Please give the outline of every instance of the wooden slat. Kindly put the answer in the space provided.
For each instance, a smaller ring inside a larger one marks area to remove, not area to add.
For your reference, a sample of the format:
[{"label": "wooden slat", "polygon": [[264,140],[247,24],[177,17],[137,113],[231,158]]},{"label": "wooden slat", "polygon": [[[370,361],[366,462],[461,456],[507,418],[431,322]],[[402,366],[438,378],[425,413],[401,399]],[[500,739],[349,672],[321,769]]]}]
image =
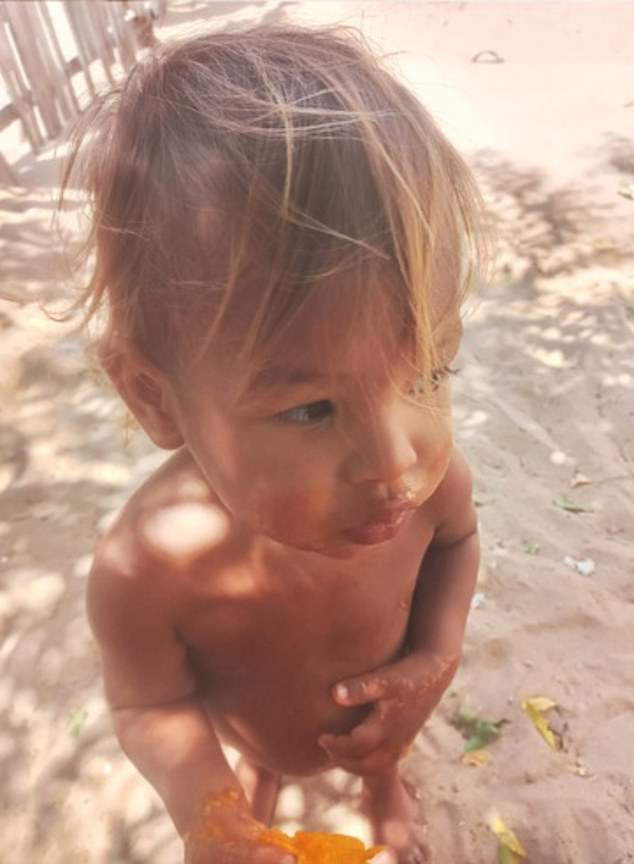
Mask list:
[{"label": "wooden slat", "polygon": [[76,4],[74,7],[79,20],[79,26],[85,45],[86,55],[89,57],[90,61],[101,60],[110,84],[114,83],[109,67],[103,60],[101,53],[97,29],[98,2],[94,2],[89,7],[85,4]]},{"label": "wooden slat", "polygon": [[13,37],[20,56],[20,60],[28,79],[34,103],[38,110],[49,139],[59,134],[63,126],[57,107],[54,83],[51,79],[51,72],[46,55],[46,50],[42,42],[42,30],[37,5],[9,0],[5,0],[4,4],[10,24]]},{"label": "wooden slat", "polygon": [[0,65],[7,90],[15,110],[19,117],[26,138],[33,151],[37,153],[44,142],[44,137],[39,127],[35,113],[33,96],[20,68],[15,47],[9,38],[8,31],[10,27],[7,9],[4,4],[0,4]]},{"label": "wooden slat", "polygon": [[114,79],[111,68],[114,61],[114,55],[107,41],[107,23],[105,14],[101,3],[97,2],[92,6],[88,15],[96,54],[100,59],[105,73],[110,85],[114,86]]},{"label": "wooden slat", "polygon": [[20,182],[15,172],[2,153],[0,151],[0,175],[3,175],[8,178],[10,184],[16,186],[20,185]]},{"label": "wooden slat", "polygon": [[70,65],[66,62],[60,45],[55,27],[46,3],[42,3],[40,7],[43,20],[59,72],[58,79],[58,85],[70,116],[79,112],[80,108],[72,83],[72,75],[70,71]]},{"label": "wooden slat", "polygon": [[[73,81],[78,72],[83,75],[89,96],[95,99],[97,90],[93,64],[96,60],[102,64],[105,76],[111,85],[115,83],[114,68],[118,63],[127,72],[136,61],[136,47],[133,34],[124,20],[125,6],[120,2],[105,2],[98,0],[63,0],[50,9],[44,0],[0,0],[0,71],[11,103],[0,108],[0,131],[18,120],[32,150],[37,153],[45,141],[58,135],[68,120],[82,110]],[[56,23],[60,14],[66,15],[76,55],[67,61],[61,46]],[[6,175],[5,162],[0,155],[0,168]]]},{"label": "wooden slat", "polygon": [[126,71],[130,70],[136,61],[135,46],[134,39],[131,30],[126,24],[124,20],[124,8],[121,3],[111,2],[106,3],[106,13],[112,27],[116,35],[116,40],[120,63]]},{"label": "wooden slat", "polygon": [[90,95],[93,99],[96,98],[96,90],[90,69],[90,59],[87,49],[87,45],[84,33],[82,31],[82,24],[79,11],[80,7],[71,0],[64,0],[64,6],[68,19],[77,47],[77,53]]},{"label": "wooden slat", "polygon": [[[17,109],[14,102],[11,102],[0,109],[0,132],[12,123],[16,121],[22,121],[23,118]],[[66,73],[70,80],[76,74],[81,73],[81,67],[78,58],[75,57],[66,62]],[[25,99],[30,105],[34,101],[31,92],[27,91]]]},{"label": "wooden slat", "polygon": [[0,109],[0,132],[12,123],[21,118],[13,102],[11,102]]}]

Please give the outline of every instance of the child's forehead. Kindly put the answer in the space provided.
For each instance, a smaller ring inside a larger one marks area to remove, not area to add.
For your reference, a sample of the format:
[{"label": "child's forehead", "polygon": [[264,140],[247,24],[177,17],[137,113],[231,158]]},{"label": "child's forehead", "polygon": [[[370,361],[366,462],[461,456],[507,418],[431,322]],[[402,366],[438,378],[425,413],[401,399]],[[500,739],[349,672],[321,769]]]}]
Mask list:
[{"label": "child's forehead", "polygon": [[[251,359],[254,368],[248,371],[262,373],[259,377],[264,380],[268,370],[277,369],[276,378],[281,369],[287,368],[297,379],[305,369],[328,374],[366,362],[363,349],[379,343],[384,351],[394,351],[405,336],[404,327],[403,299],[394,288],[393,280],[386,274],[375,272],[350,276],[343,274],[328,277],[309,287],[295,307],[286,314],[276,329],[260,344],[256,344]],[[237,346],[252,324],[249,309],[249,291],[244,298],[242,314],[232,317],[230,338]]]},{"label": "child's forehead", "polygon": [[[283,321],[280,327],[262,344],[255,344],[252,352],[241,354],[240,349],[251,323],[249,290],[242,297],[241,309],[221,331],[213,352],[216,369],[222,368],[225,378],[237,382],[237,387],[244,393],[316,383],[320,379],[380,378],[382,374],[390,375],[415,355],[414,346],[417,335],[406,291],[401,289],[393,273],[377,266],[364,273],[332,275],[311,287],[300,303]],[[451,314],[443,324],[441,330],[460,328],[457,316]],[[444,304],[440,304],[432,318],[443,318]]]},{"label": "child's forehead", "polygon": [[368,279],[366,283],[346,281],[345,277],[326,281],[309,295],[281,329],[275,341],[275,353],[282,357],[294,358],[299,364],[304,359],[327,365],[333,361],[341,364],[352,361],[351,354],[358,354],[360,343],[377,340],[386,345],[395,340],[402,316],[399,301],[390,293],[387,279],[381,284],[378,278]]}]

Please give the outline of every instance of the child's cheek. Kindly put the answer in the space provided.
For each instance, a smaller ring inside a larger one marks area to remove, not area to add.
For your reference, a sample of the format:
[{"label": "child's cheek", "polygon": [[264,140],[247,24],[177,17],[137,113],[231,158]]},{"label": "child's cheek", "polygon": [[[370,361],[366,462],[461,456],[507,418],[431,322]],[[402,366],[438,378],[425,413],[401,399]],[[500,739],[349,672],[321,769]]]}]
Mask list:
[{"label": "child's cheek", "polygon": [[300,545],[318,538],[328,520],[327,503],[328,497],[323,489],[307,488],[287,489],[263,484],[258,490],[252,504],[255,525],[258,529],[283,543]]}]

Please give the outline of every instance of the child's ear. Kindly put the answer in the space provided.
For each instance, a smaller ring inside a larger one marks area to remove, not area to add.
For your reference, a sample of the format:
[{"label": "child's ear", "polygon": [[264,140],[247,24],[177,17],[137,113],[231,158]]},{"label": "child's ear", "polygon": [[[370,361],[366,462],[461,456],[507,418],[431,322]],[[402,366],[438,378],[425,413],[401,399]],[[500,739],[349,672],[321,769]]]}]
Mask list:
[{"label": "child's ear", "polygon": [[176,449],[183,444],[183,438],[177,421],[172,392],[167,375],[130,346],[100,355],[102,365],[129,409],[139,423],[157,446],[164,449]]}]

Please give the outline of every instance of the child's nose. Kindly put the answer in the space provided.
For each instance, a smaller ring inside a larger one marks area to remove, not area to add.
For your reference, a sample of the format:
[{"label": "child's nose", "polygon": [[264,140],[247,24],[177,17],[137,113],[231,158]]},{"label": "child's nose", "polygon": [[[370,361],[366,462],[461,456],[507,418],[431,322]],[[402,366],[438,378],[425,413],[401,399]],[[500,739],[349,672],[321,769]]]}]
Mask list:
[{"label": "child's nose", "polygon": [[364,420],[360,420],[355,433],[348,462],[348,479],[355,484],[372,482],[386,484],[393,484],[414,469],[417,463],[417,454],[409,431],[403,423],[398,411],[391,410],[380,414],[374,413]]}]

